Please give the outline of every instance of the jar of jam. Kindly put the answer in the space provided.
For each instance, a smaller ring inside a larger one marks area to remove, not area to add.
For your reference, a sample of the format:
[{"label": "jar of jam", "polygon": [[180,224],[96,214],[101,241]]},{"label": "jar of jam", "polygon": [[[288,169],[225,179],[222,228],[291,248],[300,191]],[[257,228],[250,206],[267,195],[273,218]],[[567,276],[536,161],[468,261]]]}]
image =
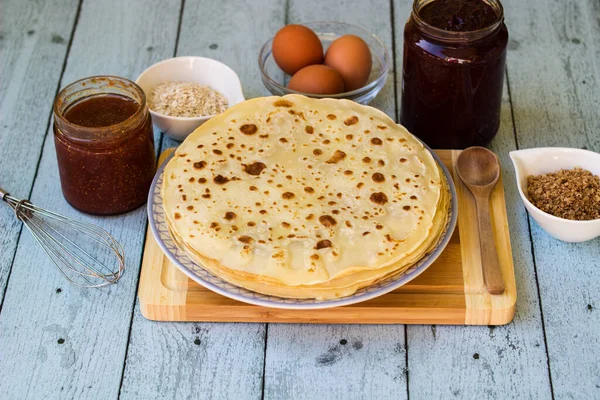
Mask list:
[{"label": "jar of jam", "polygon": [[152,124],[143,90],[131,80],[112,76],[97,76],[80,80],[69,85],[60,92],[54,102],[54,138],[63,196],[75,208],[86,213],[102,215],[124,213],[145,204],[155,171],[156,163]]},{"label": "jar of jam", "polygon": [[463,148],[471,146],[488,144],[497,132],[499,128],[508,34],[504,21],[502,4],[496,0],[414,0],[412,14],[405,25],[402,89],[401,122],[406,128],[433,148]]}]

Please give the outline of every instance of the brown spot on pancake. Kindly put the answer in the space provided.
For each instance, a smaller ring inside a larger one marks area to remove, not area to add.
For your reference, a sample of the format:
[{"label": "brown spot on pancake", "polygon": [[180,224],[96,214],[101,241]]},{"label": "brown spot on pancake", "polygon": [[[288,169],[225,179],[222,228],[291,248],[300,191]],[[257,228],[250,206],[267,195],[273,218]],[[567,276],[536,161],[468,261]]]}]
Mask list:
[{"label": "brown spot on pancake", "polygon": [[192,211],[194,209],[193,205],[190,205],[185,208],[189,211]]},{"label": "brown spot on pancake", "polygon": [[244,172],[254,176],[258,176],[266,167],[265,163],[259,162],[255,162],[253,163],[248,165],[244,164],[242,164],[244,168]]},{"label": "brown spot on pancake", "polygon": [[376,227],[376,229],[380,230],[383,229],[383,225],[379,224],[377,224]]},{"label": "brown spot on pancake", "polygon": [[314,132],[314,128],[311,126],[305,126],[305,132],[308,134],[313,134]]},{"label": "brown spot on pancake", "polygon": [[325,162],[329,164],[333,164],[337,163],[342,160],[346,157],[346,153],[340,150],[336,150],[329,160],[328,160]]},{"label": "brown spot on pancake", "polygon": [[375,203],[382,205],[388,202],[388,199],[384,192],[377,192],[372,194],[371,193],[370,200]]},{"label": "brown spot on pancake", "polygon": [[295,194],[292,192],[285,192],[282,194],[282,198],[285,199],[291,199],[295,197]]},{"label": "brown spot on pancake", "polygon": [[202,194],[202,198],[209,199],[211,198],[211,195],[207,193],[206,194]]},{"label": "brown spot on pancake", "polygon": [[385,177],[383,174],[379,173],[374,173],[372,176],[373,181],[379,183],[383,182],[385,181]]},{"label": "brown spot on pancake", "polygon": [[220,225],[216,222],[212,222],[209,227],[214,229],[215,228],[216,228]]},{"label": "brown spot on pancake", "polygon": [[234,147],[234,143],[229,143],[225,146],[229,149],[232,149],[230,148]]},{"label": "brown spot on pancake", "polygon": [[242,133],[246,135],[251,135],[255,134],[258,130],[257,126],[254,124],[244,124],[239,128]]},{"label": "brown spot on pancake", "polygon": [[404,158],[400,158],[399,160],[401,163],[405,163],[407,160],[407,159],[403,157]]},{"label": "brown spot on pancake", "polygon": [[226,212],[224,218],[229,221],[230,221],[236,218],[237,215],[233,212]]},{"label": "brown spot on pancake", "polygon": [[353,139],[353,135],[351,134],[347,134],[346,137],[347,140],[351,140]]},{"label": "brown spot on pancake", "polygon": [[338,223],[337,222],[332,216],[328,215],[323,215],[319,217],[319,222],[324,226],[329,228],[334,226]]},{"label": "brown spot on pancake", "polygon": [[251,237],[244,235],[237,237],[238,240],[243,243],[248,244],[252,243],[253,241],[253,239]]},{"label": "brown spot on pancake", "polygon": [[411,198],[409,199],[413,200],[417,200],[417,196],[413,195],[409,197]]},{"label": "brown spot on pancake", "polygon": [[384,160],[378,160],[378,165],[382,167],[386,165],[385,164]]},{"label": "brown spot on pancake", "polygon": [[176,212],[175,214],[174,212],[174,218],[176,219],[180,219],[181,217],[181,215],[180,214]]},{"label": "brown spot on pancake", "polygon": [[288,108],[293,106],[294,105],[292,102],[285,100],[278,100],[273,103],[273,105],[276,107],[284,107]]},{"label": "brown spot on pancake", "polygon": [[185,201],[187,200],[187,196],[185,195],[186,194],[182,195],[182,200]]},{"label": "brown spot on pancake", "polygon": [[344,121],[344,123],[346,126],[350,126],[356,124],[358,121],[359,120],[357,116],[353,116],[348,118]]},{"label": "brown spot on pancake", "polygon": [[323,151],[322,153],[322,150],[318,149],[314,149],[313,152],[313,153],[315,156],[319,156],[322,155]]},{"label": "brown spot on pancake", "polygon": [[198,181],[198,183],[203,184],[207,182],[207,179],[205,178],[199,178]]},{"label": "brown spot on pancake", "polygon": [[256,225],[257,224],[253,221],[250,221],[246,224],[251,227],[252,227]]},{"label": "brown spot on pancake", "polygon": [[382,141],[380,138],[372,138],[370,142],[372,143],[370,144],[377,145],[382,145],[383,142]]},{"label": "brown spot on pancake", "polygon": [[368,231],[364,231],[366,232],[363,232],[362,236],[366,236],[370,234],[370,232]]},{"label": "brown spot on pancake", "polygon": [[365,163],[369,163],[371,162],[371,158],[367,157],[365,157],[361,160]]},{"label": "brown spot on pancake", "polygon": [[257,189],[258,188],[254,186],[250,186],[249,189],[251,191],[256,191]]},{"label": "brown spot on pancake", "polygon": [[315,249],[320,250],[320,249],[332,247],[332,243],[330,240],[324,239],[325,240],[321,240],[316,244]]},{"label": "brown spot on pancake", "polygon": [[320,259],[319,255],[317,254],[312,254],[310,257],[311,259],[316,261]]},{"label": "brown spot on pancake", "polygon": [[285,138],[281,138],[278,140],[282,143],[286,143],[289,141]]},{"label": "brown spot on pancake", "polygon": [[377,128],[381,130],[386,130],[387,128],[387,126],[383,125],[377,125]]},{"label": "brown spot on pancake", "polygon": [[326,117],[330,120],[336,120],[337,118],[337,116],[333,114],[328,114]]},{"label": "brown spot on pancake", "polygon": [[207,164],[207,162],[205,161],[194,162],[193,167],[196,169],[203,169]]},{"label": "brown spot on pancake", "polygon": [[353,171],[349,170],[345,170],[344,173],[344,175],[352,175],[353,173]]},{"label": "brown spot on pancake", "polygon": [[309,214],[306,218],[306,220],[312,220],[314,218],[314,214]]},{"label": "brown spot on pancake", "polygon": [[281,226],[285,228],[289,228],[291,225],[287,222],[283,222],[282,221]]},{"label": "brown spot on pancake", "polygon": [[212,150],[214,154],[218,155],[222,155],[223,154],[221,150],[218,149],[214,149]]},{"label": "brown spot on pancake", "polygon": [[363,182],[359,182],[356,186],[359,190],[361,188],[365,185],[364,184]]},{"label": "brown spot on pancake", "polygon": [[190,177],[188,180],[188,182],[192,183],[196,180],[195,179],[194,177]]},{"label": "brown spot on pancake", "polygon": [[220,185],[225,184],[228,182],[229,182],[229,178],[223,176],[219,174],[220,175],[215,176],[213,180],[214,182],[215,183]]},{"label": "brown spot on pancake", "polygon": [[405,206],[403,206],[403,210],[408,211],[411,209],[411,206],[407,205]]},{"label": "brown spot on pancake", "polygon": [[260,210],[259,213],[263,215],[268,213],[267,212],[266,210],[265,210]]}]

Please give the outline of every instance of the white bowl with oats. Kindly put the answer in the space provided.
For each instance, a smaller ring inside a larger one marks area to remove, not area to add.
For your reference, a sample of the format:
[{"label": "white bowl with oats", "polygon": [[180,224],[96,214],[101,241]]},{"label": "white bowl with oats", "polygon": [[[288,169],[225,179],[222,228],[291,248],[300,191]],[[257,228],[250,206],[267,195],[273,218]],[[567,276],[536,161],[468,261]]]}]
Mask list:
[{"label": "white bowl with oats", "polygon": [[182,141],[201,124],[230,107],[245,100],[238,75],[229,66],[210,58],[188,56],[167,59],[157,63],[148,68],[137,78],[136,82],[145,92],[153,123],[162,131],[175,140]]}]

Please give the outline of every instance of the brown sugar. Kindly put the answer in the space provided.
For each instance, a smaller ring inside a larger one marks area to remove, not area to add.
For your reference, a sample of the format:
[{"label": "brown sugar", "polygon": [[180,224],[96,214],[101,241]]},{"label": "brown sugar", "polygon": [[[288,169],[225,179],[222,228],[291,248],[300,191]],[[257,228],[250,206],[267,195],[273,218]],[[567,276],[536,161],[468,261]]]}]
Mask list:
[{"label": "brown sugar", "polygon": [[573,220],[591,220],[600,218],[600,178],[589,171],[579,168],[569,170],[561,170],[556,172],[534,176],[527,176],[527,196],[534,205],[543,211],[558,217]]}]

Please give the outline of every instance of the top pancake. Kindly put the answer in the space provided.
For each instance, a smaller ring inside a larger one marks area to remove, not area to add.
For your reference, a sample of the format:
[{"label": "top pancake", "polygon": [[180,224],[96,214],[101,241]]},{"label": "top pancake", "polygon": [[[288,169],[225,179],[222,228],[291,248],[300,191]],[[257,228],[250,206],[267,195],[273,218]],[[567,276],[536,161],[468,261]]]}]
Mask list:
[{"label": "top pancake", "polygon": [[431,239],[434,217],[438,214],[444,188],[440,171],[430,152],[414,137],[381,111],[346,100],[312,99],[297,95],[253,99],[237,105],[203,124],[182,143],[165,169],[162,191],[165,214],[174,236],[193,252],[249,279],[289,286],[316,285],[344,276],[397,264],[402,265],[402,260],[425,248],[424,243]]}]

